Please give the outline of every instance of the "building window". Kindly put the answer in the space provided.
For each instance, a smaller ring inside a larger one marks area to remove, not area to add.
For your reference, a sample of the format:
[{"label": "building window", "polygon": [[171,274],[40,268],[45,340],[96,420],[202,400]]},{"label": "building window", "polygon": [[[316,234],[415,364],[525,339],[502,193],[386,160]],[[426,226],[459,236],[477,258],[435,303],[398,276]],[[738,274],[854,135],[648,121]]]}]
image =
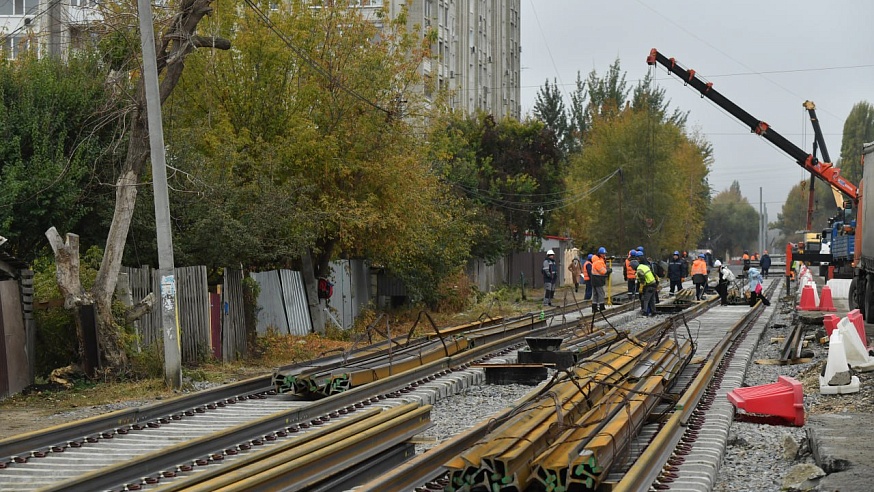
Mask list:
[{"label": "building window", "polygon": [[2,50],[3,56],[8,59],[17,59],[23,52],[32,48],[31,40],[25,36],[10,36],[3,39]]},{"label": "building window", "polygon": [[31,15],[37,12],[39,4],[39,0],[0,0],[0,16],[5,15]]}]

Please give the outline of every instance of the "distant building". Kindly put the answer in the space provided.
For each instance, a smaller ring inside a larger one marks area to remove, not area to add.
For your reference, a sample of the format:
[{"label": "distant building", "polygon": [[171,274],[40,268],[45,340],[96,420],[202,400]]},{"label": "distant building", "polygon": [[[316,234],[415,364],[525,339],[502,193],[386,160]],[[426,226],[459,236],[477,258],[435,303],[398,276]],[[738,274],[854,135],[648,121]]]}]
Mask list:
[{"label": "distant building", "polygon": [[[434,29],[437,35],[432,48],[435,59],[423,65],[423,75],[430,78],[438,90],[448,90],[451,95],[449,102],[451,107],[471,113],[481,109],[499,118],[507,117],[521,118],[520,55],[520,0],[387,0],[389,16],[396,16],[404,4],[408,7],[408,24],[410,28],[419,25],[423,30]],[[383,5],[382,0],[358,0],[350,3],[362,9],[373,9],[374,14],[365,16],[376,20],[375,11]]]},{"label": "distant building", "polygon": [[72,49],[81,49],[91,36],[88,26],[102,18],[96,8],[96,0],[0,0],[0,49],[6,59],[17,59],[24,51],[37,50],[40,56],[51,55],[64,56]]}]

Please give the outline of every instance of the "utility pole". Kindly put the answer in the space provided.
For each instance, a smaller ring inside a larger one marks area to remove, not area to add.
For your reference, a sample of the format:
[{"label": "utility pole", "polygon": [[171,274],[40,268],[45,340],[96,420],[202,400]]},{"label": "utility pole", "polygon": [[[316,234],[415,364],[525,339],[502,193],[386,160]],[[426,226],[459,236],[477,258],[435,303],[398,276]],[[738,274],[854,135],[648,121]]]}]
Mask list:
[{"label": "utility pole", "polygon": [[760,254],[766,249],[761,246],[765,244],[762,238],[762,223],[765,219],[765,213],[761,206],[763,206],[762,199],[762,188],[763,187],[759,186],[759,248],[756,252]]},{"label": "utility pole", "polygon": [[182,386],[180,332],[176,314],[176,288],[170,219],[169,204],[159,85],[156,60],[156,49],[150,0],[137,0],[143,59],[143,78],[146,100],[153,182],[159,264],[161,324],[163,335],[165,363],[165,381],[169,388],[178,389]]}]

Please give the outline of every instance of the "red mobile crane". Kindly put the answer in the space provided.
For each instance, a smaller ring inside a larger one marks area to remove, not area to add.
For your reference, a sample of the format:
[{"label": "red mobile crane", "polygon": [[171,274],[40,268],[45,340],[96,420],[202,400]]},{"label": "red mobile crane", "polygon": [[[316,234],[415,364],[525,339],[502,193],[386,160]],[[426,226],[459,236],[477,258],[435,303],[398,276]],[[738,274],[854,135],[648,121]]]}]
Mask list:
[{"label": "red mobile crane", "polygon": [[[698,91],[702,96],[707,98],[749,127],[752,132],[764,138],[786,153],[811,174],[824,181],[847,198],[843,205],[846,210],[853,209],[858,210],[861,198],[861,189],[840,176],[840,169],[835,167],[831,162],[820,161],[816,156],[803,150],[785,138],[765,122],[754,117],[713,88],[713,84],[705,81],[696,75],[695,70],[683,68],[674,58],[668,58],[653,47],[647,59],[649,65],[660,64]],[[836,255],[804,254],[792,254],[791,248],[787,247],[787,276],[792,260],[817,262],[827,261],[833,264],[844,263],[854,267],[852,284],[850,290],[850,303],[851,309],[859,305],[869,322],[874,322],[874,254],[869,259],[863,254],[860,245],[862,240],[861,227],[858,232],[853,228],[851,234],[855,237],[843,236],[844,240],[854,244],[850,258],[840,260]],[[815,131],[816,142],[823,151],[823,157],[828,159],[824,141],[812,103],[805,102]],[[870,247],[874,253],[874,239]],[[861,215],[857,223],[861,226]],[[848,226],[841,225],[841,230]]]}]

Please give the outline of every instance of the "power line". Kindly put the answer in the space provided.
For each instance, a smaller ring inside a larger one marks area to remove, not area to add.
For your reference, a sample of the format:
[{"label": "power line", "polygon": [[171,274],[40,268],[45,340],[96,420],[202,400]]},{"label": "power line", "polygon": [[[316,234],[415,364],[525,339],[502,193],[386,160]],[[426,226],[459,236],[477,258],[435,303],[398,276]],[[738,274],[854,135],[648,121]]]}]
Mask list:
[{"label": "power line", "polygon": [[571,206],[583,200],[599,189],[606,185],[609,180],[621,172],[621,168],[618,168],[608,175],[596,181],[594,185],[578,194],[570,196],[566,198],[546,201],[532,202],[525,202],[506,200],[487,195],[488,191],[475,188],[466,187],[454,182],[454,186],[463,189],[467,194],[479,199],[484,202],[493,206],[507,210],[521,212],[529,213],[537,211],[548,212],[557,210]]}]

